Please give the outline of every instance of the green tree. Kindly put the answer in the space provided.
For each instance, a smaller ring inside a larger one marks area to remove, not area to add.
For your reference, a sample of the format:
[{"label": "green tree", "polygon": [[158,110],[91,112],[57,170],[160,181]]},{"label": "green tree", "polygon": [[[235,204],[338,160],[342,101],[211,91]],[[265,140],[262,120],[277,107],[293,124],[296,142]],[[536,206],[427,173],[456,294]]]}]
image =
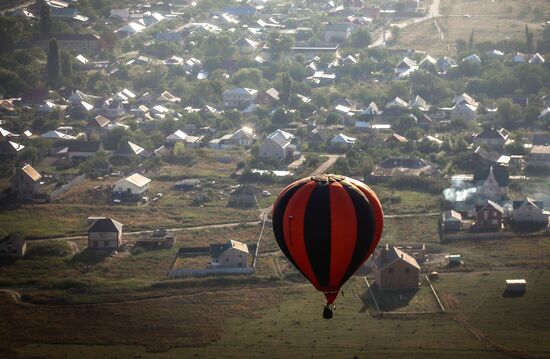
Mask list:
[{"label": "green tree", "polygon": [[294,43],[293,39],[290,37],[285,35],[281,35],[277,32],[270,32],[268,38],[267,43],[272,57],[276,62],[280,59],[283,54],[289,53]]},{"label": "green tree", "polygon": [[71,55],[67,52],[62,50],[61,55],[61,70],[63,75],[66,76],[71,76],[73,71],[72,63],[72,59]]},{"label": "green tree", "polygon": [[497,112],[499,120],[502,121],[503,125],[510,127],[517,126],[522,117],[522,111],[520,106],[513,103],[511,99],[502,99],[497,102],[498,110]]},{"label": "green tree", "polygon": [[54,38],[50,40],[47,61],[47,69],[48,81],[52,87],[57,84],[60,73],[61,64],[60,59],[60,53],[58,44],[57,40]]},{"label": "green tree", "polygon": [[43,0],[40,3],[40,32],[43,34],[50,34],[52,27],[52,23],[50,9],[49,5]]},{"label": "green tree", "polygon": [[282,86],[281,91],[279,95],[279,97],[281,104],[286,105],[288,104],[291,97],[292,93],[293,82],[291,76],[287,73],[289,72],[284,72],[281,79],[281,84]]},{"label": "green tree", "polygon": [[369,31],[365,29],[361,29],[359,30],[354,32],[351,36],[350,41],[351,45],[355,48],[364,48],[369,46],[372,42],[372,40],[371,35]]}]

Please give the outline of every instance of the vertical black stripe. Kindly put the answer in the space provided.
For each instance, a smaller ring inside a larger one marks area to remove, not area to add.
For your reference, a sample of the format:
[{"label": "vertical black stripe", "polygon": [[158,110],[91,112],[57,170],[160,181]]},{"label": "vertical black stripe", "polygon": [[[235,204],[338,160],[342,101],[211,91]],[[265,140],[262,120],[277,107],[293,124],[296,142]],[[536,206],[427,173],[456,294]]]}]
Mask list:
[{"label": "vertical black stripe", "polygon": [[329,188],[329,183],[317,182],[316,186],[312,192],[306,207],[304,222],[304,240],[309,260],[313,271],[321,287],[325,286],[329,286],[330,276],[331,231],[330,199]]},{"label": "vertical black stripe", "polygon": [[272,218],[273,230],[276,241],[279,247],[283,253],[289,260],[293,265],[299,269],[295,261],[286,244],[284,237],[284,232],[283,228],[284,220],[284,214],[288,204],[292,196],[309,181],[302,181],[304,182],[299,182],[293,187],[287,190],[279,200],[273,210]]},{"label": "vertical black stripe", "polygon": [[374,217],[375,215],[368,198],[357,188],[347,182],[341,182],[350,197],[355,209],[355,220],[357,227],[357,237],[353,254],[347,270],[340,282],[340,286],[344,284],[357,270],[366,258],[369,250],[374,239],[376,222]]}]

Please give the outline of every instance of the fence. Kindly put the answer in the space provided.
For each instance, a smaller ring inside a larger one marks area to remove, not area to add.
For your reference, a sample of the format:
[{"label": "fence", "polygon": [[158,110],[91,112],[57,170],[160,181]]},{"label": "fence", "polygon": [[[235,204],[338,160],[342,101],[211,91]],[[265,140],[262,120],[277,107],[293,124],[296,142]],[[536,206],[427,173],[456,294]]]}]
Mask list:
[{"label": "fence", "polygon": [[83,174],[75,178],[68,183],[62,186],[56,190],[51,193],[50,198],[52,201],[58,198],[64,193],[71,189],[75,185],[85,179],[86,175]]},{"label": "fence", "polygon": [[236,275],[251,274],[255,272],[255,268],[251,267],[244,268],[220,268],[198,269],[182,269],[170,270],[168,274],[169,277],[184,277],[197,276],[220,275],[224,275],[222,274],[231,275]]}]

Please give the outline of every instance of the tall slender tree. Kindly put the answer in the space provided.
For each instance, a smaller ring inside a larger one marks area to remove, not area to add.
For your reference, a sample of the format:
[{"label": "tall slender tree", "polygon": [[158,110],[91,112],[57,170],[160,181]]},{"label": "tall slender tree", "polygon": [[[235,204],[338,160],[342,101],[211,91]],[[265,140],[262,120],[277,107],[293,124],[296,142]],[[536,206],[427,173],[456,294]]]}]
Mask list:
[{"label": "tall slender tree", "polygon": [[280,95],[279,94],[280,101],[283,105],[287,105],[289,103],[292,92],[292,90],[293,84],[292,79],[288,73],[288,72],[283,73],[281,80],[282,86],[282,87]]},{"label": "tall slender tree", "polygon": [[472,30],[469,40],[468,45],[469,49],[472,50],[474,49],[474,44],[475,46],[474,40],[475,42],[474,37],[474,30]]},{"label": "tall slender tree", "polygon": [[40,3],[40,30],[42,34],[50,34],[52,26],[51,16],[50,9],[49,5],[43,0],[41,0]]},{"label": "tall slender tree", "polygon": [[528,53],[534,52],[533,51],[533,33],[531,32],[530,31],[527,24],[525,26],[526,45],[526,49]]},{"label": "tall slender tree", "polygon": [[47,67],[48,81],[51,86],[56,86],[60,73],[61,68],[60,53],[58,43],[56,39],[52,38],[49,43],[49,47],[47,61]]},{"label": "tall slender tree", "polygon": [[72,67],[72,59],[70,54],[66,51],[62,51],[61,54],[61,71],[64,76],[68,76],[72,75],[73,68]]}]

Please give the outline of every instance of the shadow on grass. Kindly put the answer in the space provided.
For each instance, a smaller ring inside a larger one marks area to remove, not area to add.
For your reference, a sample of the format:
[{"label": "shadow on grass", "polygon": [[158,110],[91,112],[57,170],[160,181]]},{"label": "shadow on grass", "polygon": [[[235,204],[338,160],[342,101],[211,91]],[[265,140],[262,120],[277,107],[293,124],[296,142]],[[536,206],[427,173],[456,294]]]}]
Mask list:
[{"label": "shadow on grass", "polygon": [[0,257],[0,267],[9,266],[13,264],[17,261],[17,258],[9,257]]},{"label": "shadow on grass", "polygon": [[408,306],[417,293],[418,293],[419,289],[407,289],[391,291],[383,291],[379,290],[377,286],[370,286],[381,310],[385,312],[393,311]]},{"label": "shadow on grass", "polygon": [[525,291],[509,291],[505,290],[504,292],[503,290],[502,297],[505,298],[515,298],[522,297],[525,295]]},{"label": "shadow on grass", "polygon": [[74,255],[70,261],[70,263],[75,264],[80,264],[91,265],[100,263],[104,261],[110,255],[110,251],[99,250],[95,250],[87,248],[81,252]]}]

